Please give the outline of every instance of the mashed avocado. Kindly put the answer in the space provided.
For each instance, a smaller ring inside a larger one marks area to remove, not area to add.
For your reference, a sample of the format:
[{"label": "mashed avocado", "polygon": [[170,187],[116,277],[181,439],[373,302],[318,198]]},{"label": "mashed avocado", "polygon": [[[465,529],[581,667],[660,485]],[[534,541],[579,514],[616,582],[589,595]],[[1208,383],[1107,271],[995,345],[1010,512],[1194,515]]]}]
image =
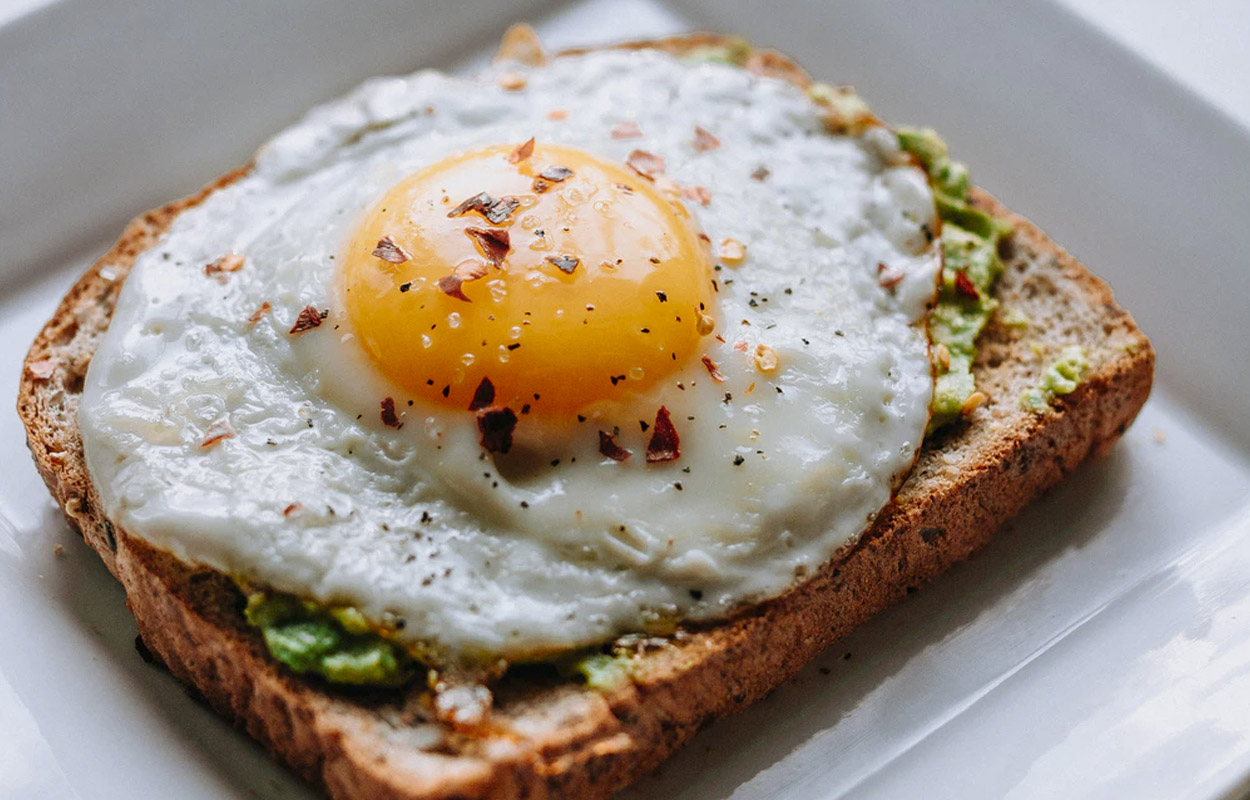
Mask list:
[{"label": "mashed avocado", "polygon": [[[932,341],[939,355],[929,434],[958,418],[965,403],[976,389],[971,369],[976,352],[976,341],[997,304],[989,292],[1004,267],[997,254],[998,243],[1011,229],[1005,222],[972,207],[968,201],[971,184],[965,167],[949,158],[944,142],[932,130],[903,128],[898,133],[901,148],[915,156],[931,176],[938,213],[942,221],[943,270],[938,300],[930,325]],[[417,661],[352,607],[325,607],[281,593],[249,592],[245,619],[260,630],[270,654],[297,673],[318,675],[330,682],[360,686],[396,687],[408,683],[419,672]],[[579,653],[555,659],[571,672],[582,676],[591,688],[607,690],[630,678],[628,658],[620,653]],[[1072,391],[1086,367],[1083,350],[1070,348],[1047,371],[1040,386],[1021,397],[1027,408],[1045,408],[1052,397]],[[708,48],[699,54],[704,59],[741,63],[750,49],[736,43],[730,47]],[[858,110],[862,103],[851,92],[834,98]]]},{"label": "mashed avocado", "polygon": [[1058,359],[1047,368],[1038,387],[1025,391],[1021,397],[1021,404],[1025,409],[1037,412],[1045,412],[1049,407],[1049,403],[1055,396],[1068,394],[1076,389],[1089,365],[1084,348],[1079,345],[1071,345],[1064,348]]},{"label": "mashed avocado", "polygon": [[250,624],[260,629],[270,654],[297,673],[318,675],[333,683],[363,686],[397,687],[406,683],[416,674],[415,662],[401,647],[379,634],[357,610],[347,607],[324,608],[288,595],[268,592],[254,592],[248,595],[245,617]]},{"label": "mashed avocado", "polygon": [[929,434],[958,419],[967,400],[977,390],[971,369],[976,353],[976,341],[997,305],[991,294],[992,285],[1004,269],[998,254],[999,241],[1011,230],[1007,223],[971,206],[968,201],[971,187],[968,171],[963,165],[950,159],[945,143],[932,129],[903,128],[898,131],[900,146],[917,158],[930,175],[938,213],[941,220],[944,263],[937,305],[930,320],[930,331],[936,357],[937,374]]}]

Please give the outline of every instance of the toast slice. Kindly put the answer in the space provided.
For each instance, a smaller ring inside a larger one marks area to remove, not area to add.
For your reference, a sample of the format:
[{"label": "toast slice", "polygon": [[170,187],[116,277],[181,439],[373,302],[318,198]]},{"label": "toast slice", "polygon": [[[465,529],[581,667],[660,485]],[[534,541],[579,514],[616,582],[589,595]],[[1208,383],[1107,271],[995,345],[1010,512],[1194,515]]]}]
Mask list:
[{"label": "toast slice", "polygon": [[[998,527],[1087,458],[1111,446],[1131,423],[1151,389],[1154,353],[1146,338],[1102,283],[1028,221],[1010,214],[988,195],[975,190],[976,205],[1015,224],[1003,252],[1006,269],[994,292],[1002,306],[981,338],[974,370],[979,388],[990,399],[965,421],[930,438],[903,487],[859,542],[784,595],[719,624],[687,629],[670,638],[637,640],[626,662],[628,678],[595,688],[544,669],[513,670],[497,686],[492,728],[471,736],[437,723],[424,687],[377,693],[339,690],[292,674],[269,656],[258,633],[242,619],[243,598],[230,580],[215,572],[191,567],[131,536],[104,517],[84,461],[76,413],[86,370],[111,316],[122,282],[139,254],[153,245],[176,216],[246,172],[246,168],[227,175],[190,197],[140,216],[72,288],[30,349],[21,380],[18,408],[36,465],[67,518],[124,586],[144,644],[172,672],[308,780],[340,799],[602,798],[651,770],[709,722],[758,701],[828,645],[985,544]],[[1081,385],[1041,414],[1023,409],[1020,394],[1038,385],[1049,361],[1069,344],[1083,345],[1091,365]],[[683,52],[728,40],[699,35],[631,45]],[[796,83],[808,80],[799,68],[775,53],[761,53],[756,64]],[[1006,322],[1007,310],[1030,321],[1026,329]]]}]

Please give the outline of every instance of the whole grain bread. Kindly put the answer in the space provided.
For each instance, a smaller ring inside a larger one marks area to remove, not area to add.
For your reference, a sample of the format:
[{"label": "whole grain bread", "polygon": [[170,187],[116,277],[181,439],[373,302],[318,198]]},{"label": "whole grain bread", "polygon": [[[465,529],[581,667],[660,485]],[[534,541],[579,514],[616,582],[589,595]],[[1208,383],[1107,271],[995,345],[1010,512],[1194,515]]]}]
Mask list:
[{"label": "whole grain bread", "polygon": [[[104,516],[83,459],[77,409],[86,370],[110,319],[123,280],[139,254],[152,246],[177,215],[247,170],[226,175],[197,194],[134,219],[114,246],[75,284],[30,349],[21,380],[18,408],[37,467],[67,518],[122,583],[144,643],[174,674],[308,780],[342,800],[423,800],[459,798],[594,798],[606,796],[651,770],[709,722],[758,701],[828,645],[983,546],[998,527],[1087,458],[1113,444],[1134,418],[1151,389],[1154,353],[1145,337],[1103,284],[1028,221],[1010,214],[988,195],[976,190],[975,205],[1013,221],[1014,232],[1004,244],[1005,273],[994,290],[1001,306],[981,340],[974,375],[989,400],[965,421],[930,439],[896,497],[856,545],[787,593],[720,624],[684,631],[664,641],[642,640],[628,663],[630,679],[603,690],[540,669],[510,672],[497,686],[491,727],[470,736],[437,723],[424,686],[382,693],[346,692],[300,678],[270,658],[258,634],[243,621],[240,592],[222,575],[182,563],[115,526]],[[1070,343],[1084,346],[1091,366],[1081,386],[1039,415],[1020,406],[1020,393],[1037,385],[1049,361]],[[755,54],[756,67],[801,83],[808,79],[793,63],[772,52]],[[677,52],[726,41],[701,34],[643,44]],[[1004,323],[1006,309],[1030,320],[1027,328]]]}]

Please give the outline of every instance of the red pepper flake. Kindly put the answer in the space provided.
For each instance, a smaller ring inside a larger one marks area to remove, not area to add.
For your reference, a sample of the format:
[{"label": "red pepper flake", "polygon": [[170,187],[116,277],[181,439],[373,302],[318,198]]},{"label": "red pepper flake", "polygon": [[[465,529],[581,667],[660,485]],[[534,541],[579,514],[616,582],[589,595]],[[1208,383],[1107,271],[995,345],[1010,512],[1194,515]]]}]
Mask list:
[{"label": "red pepper flake", "polygon": [[612,139],[623,139],[638,138],[642,136],[642,132],[636,122],[630,121],[627,121],[616,124],[612,129],[610,134]]},{"label": "red pepper flake", "polygon": [[573,175],[573,171],[569,168],[561,165],[551,165],[542,170],[538,177],[550,182],[561,182],[567,179]]},{"label": "red pepper flake", "polygon": [[263,301],[250,316],[248,319],[248,324],[256,324],[272,309],[272,305],[267,301]]},{"label": "red pepper flake", "polygon": [[507,230],[494,228],[469,227],[464,230],[476,243],[489,262],[494,266],[499,267],[510,250],[510,235]]},{"label": "red pepper flake", "polygon": [[410,255],[389,236],[383,236],[377,243],[376,248],[372,251],[372,255],[389,263],[396,264],[402,264],[410,259]]},{"label": "red pepper flake", "polygon": [[702,206],[707,206],[712,198],[711,192],[706,187],[700,186],[683,186],[681,192],[684,197],[699,202]]},{"label": "red pepper flake", "polygon": [[511,448],[513,435],[518,419],[516,415],[509,407],[489,407],[477,411],[477,425],[481,434],[480,445],[489,452],[494,453],[507,454]]},{"label": "red pepper flake", "polygon": [[34,380],[44,381],[49,379],[56,372],[57,362],[55,359],[41,359],[27,363],[27,371]]},{"label": "red pepper flake", "polygon": [[628,459],[632,455],[631,451],[621,447],[615,441],[614,435],[600,429],[599,434],[599,452],[604,456],[618,462],[622,462]]},{"label": "red pepper flake", "polygon": [[508,196],[493,198],[484,191],[463,201],[449,212],[447,217],[456,217],[461,216],[471,211],[475,211],[481,214],[493,224],[500,224],[507,220],[519,206],[520,202],[516,197]]},{"label": "red pepper flake", "polygon": [[970,277],[964,271],[957,271],[955,274],[955,288],[958,293],[972,299],[980,299],[980,293],[977,287]]},{"label": "red pepper flake", "polygon": [[448,213],[447,217],[456,217],[461,216],[471,211],[477,211],[484,214],[485,209],[493,202],[493,198],[484,191],[467,199],[462,202]]},{"label": "red pepper flake", "polygon": [[718,138],[708,131],[700,126],[695,126],[694,149],[698,152],[703,152],[713,150],[718,148],[722,145]]},{"label": "red pepper flake", "polygon": [[231,426],[227,418],[222,417],[209,425],[205,432],[205,438],[201,441],[200,446],[203,449],[210,448],[224,440],[235,436],[235,432]]},{"label": "red pepper flake", "polygon": [[665,406],[661,406],[657,413],[653,427],[652,435],[648,444],[646,455],[646,462],[651,463],[674,461],[680,457],[679,437],[671,421],[670,413]]},{"label": "red pepper flake", "polygon": [[302,503],[296,502],[292,502],[282,510],[283,517],[289,517],[293,513],[301,508],[302,508]]},{"label": "red pepper flake", "polygon": [[512,164],[516,164],[529,158],[533,154],[535,143],[534,137],[532,137],[525,142],[517,147],[508,157],[508,162]]},{"label": "red pepper flake", "polygon": [[244,264],[245,260],[245,256],[238,254],[227,254],[204,266],[204,271],[205,275],[214,276],[220,281],[224,283],[226,274],[236,272],[240,270]]},{"label": "red pepper flake", "polygon": [[700,358],[711,378],[716,382],[724,382],[724,377],[715,363],[709,356],[705,355]]},{"label": "red pepper flake", "polygon": [[664,158],[642,150],[636,149],[628,155],[626,162],[628,166],[641,176],[654,180],[657,175],[664,173],[666,166]]},{"label": "red pepper flake", "polygon": [[520,202],[517,198],[510,196],[504,196],[493,201],[487,208],[485,212],[486,218],[494,224],[501,224],[506,221],[519,206]]},{"label": "red pepper flake", "polygon": [[487,274],[488,269],[485,263],[472,259],[468,259],[458,264],[453,273],[440,279],[436,284],[438,289],[450,296],[468,302],[472,302],[463,292],[461,287],[463,283],[480,279]]},{"label": "red pepper flake", "polygon": [[757,181],[762,181],[766,179],[771,175],[770,170],[764,166],[759,166],[750,174],[750,178]]},{"label": "red pepper flake", "polygon": [[558,121],[566,119],[569,112],[565,109],[553,109],[547,113],[548,118],[554,121]]},{"label": "red pepper flake", "polygon": [[532,188],[535,193],[541,194],[547,191],[551,184],[541,179],[537,178],[532,182]]},{"label": "red pepper flake", "polygon": [[380,401],[380,412],[381,420],[386,426],[396,428],[401,427],[401,423],[397,415],[395,403],[393,397],[387,396]]},{"label": "red pepper flake", "polygon": [[572,274],[580,263],[579,259],[575,257],[566,255],[560,255],[558,256],[548,256],[544,259],[554,265],[563,272],[567,274]]},{"label": "red pepper flake", "polygon": [[483,377],[475,391],[472,399],[468,407],[469,411],[477,411],[489,407],[494,403],[495,395],[495,388],[488,377]]},{"label": "red pepper flake", "polygon": [[748,344],[744,341],[739,341],[734,344],[733,348],[738,351],[742,352],[746,352],[748,349]]},{"label": "red pepper flake", "polygon": [[293,335],[297,335],[316,328],[320,326],[322,322],[328,315],[328,311],[321,311],[310,305],[300,311],[293,325],[289,330],[289,334]]},{"label": "red pepper flake", "polygon": [[886,289],[892,293],[905,276],[903,272],[891,268],[883,262],[879,262],[877,266],[878,278],[879,285]]}]

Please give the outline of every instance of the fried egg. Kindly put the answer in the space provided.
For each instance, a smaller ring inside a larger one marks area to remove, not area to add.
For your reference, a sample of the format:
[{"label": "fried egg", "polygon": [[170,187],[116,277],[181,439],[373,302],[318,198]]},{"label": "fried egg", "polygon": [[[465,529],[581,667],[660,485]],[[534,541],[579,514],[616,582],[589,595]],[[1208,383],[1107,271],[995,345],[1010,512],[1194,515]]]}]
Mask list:
[{"label": "fried egg", "polygon": [[683,621],[715,618],[781,593],[854,541],[888,500],[921,446],[934,387],[925,324],[940,267],[933,196],[924,173],[900,154],[893,133],[875,124],[851,136],[827,131],[828,108],[796,85],[723,63],[693,62],[646,49],[561,56],[542,66],[504,65],[469,78],[432,72],[379,80],[316,110],[264,146],[247,174],[180,215],[159,242],[137,259],[87,376],[80,414],[87,462],[108,516],[133,536],[244,581],[328,604],[354,606],[371,619],[403,620],[393,635],[437,662],[538,658],[633,631],[666,630]]}]

